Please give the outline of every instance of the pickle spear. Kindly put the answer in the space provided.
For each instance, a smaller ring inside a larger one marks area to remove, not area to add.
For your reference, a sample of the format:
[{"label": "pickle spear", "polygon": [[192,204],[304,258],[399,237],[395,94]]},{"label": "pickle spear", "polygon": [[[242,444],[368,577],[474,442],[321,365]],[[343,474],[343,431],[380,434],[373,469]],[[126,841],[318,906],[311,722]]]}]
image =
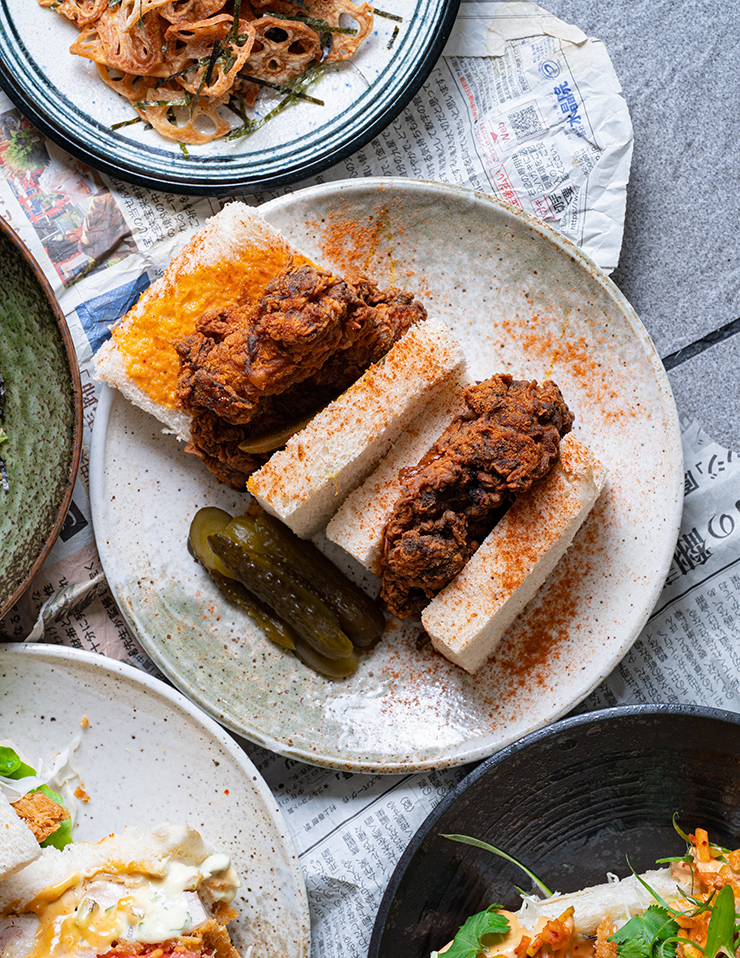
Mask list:
[{"label": "pickle spear", "polygon": [[227,577],[214,570],[208,570],[212,578],[222,593],[230,600],[244,608],[247,613],[261,628],[269,639],[284,648],[295,650],[297,644],[300,640],[293,629],[279,618],[267,607],[252,596],[242,583],[232,577]]},{"label": "pickle spear", "polygon": [[208,543],[208,536],[217,533],[223,533],[232,520],[231,515],[222,509],[215,507],[206,507],[199,510],[194,516],[190,526],[188,538],[188,549],[208,572],[218,572],[221,576],[232,579],[233,575],[215,554]]},{"label": "pickle spear", "polygon": [[339,659],[329,659],[317,653],[315,649],[308,645],[298,637],[296,641],[295,655],[307,666],[313,670],[329,678],[336,679],[346,678],[355,672],[360,660],[360,654],[355,651],[349,656]]},{"label": "pickle spear", "polygon": [[276,519],[263,512],[255,518],[248,515],[238,516],[227,525],[226,534],[246,550],[271,556],[298,576],[335,614],[343,631],[357,647],[368,648],[377,642],[384,632],[385,620],[383,613],[367,595],[344,575],[310,542],[302,540]]},{"label": "pickle spear", "polygon": [[353,651],[352,642],[342,630],[336,617],[324,602],[316,596],[286,567],[271,557],[244,549],[225,534],[216,534],[208,536],[208,542],[214,552],[239,581],[260,600],[270,606],[277,615],[296,630],[299,636],[320,654],[331,659],[347,658]]},{"label": "pickle spear", "polygon": [[351,581],[312,543],[301,539],[276,519],[263,512],[255,520],[256,531],[270,552],[295,570],[300,577],[320,596],[336,615],[343,630],[357,647],[368,648],[379,640],[385,628],[385,616],[373,600]]}]

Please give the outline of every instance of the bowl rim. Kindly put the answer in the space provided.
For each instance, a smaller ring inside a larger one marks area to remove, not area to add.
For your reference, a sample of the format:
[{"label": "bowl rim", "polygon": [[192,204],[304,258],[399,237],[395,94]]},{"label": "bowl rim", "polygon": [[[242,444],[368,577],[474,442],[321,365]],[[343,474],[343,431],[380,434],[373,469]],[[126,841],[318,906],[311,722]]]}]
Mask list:
[{"label": "bowl rim", "polygon": [[74,420],[73,425],[73,451],[67,474],[65,490],[58,507],[56,519],[47,539],[26,575],[6,602],[0,606],[0,619],[4,616],[21,597],[43,565],[59,535],[71,502],[81,457],[83,424],[81,378],[75,348],[69,328],[56,296],[40,265],[18,234],[4,218],[0,215],[0,231],[17,249],[34,275],[46,298],[60,333],[70,372],[72,387]]},{"label": "bowl rim", "polygon": [[529,746],[568,730],[602,721],[617,720],[630,716],[691,716],[718,720],[737,727],[740,735],[740,713],[709,706],[659,703],[614,706],[573,715],[532,732],[505,747],[480,763],[453,788],[430,813],[416,832],[396,864],[378,909],[368,952],[368,958],[379,958],[379,950],[389,913],[400,884],[413,857],[443,815],[465,791],[494,768]]}]

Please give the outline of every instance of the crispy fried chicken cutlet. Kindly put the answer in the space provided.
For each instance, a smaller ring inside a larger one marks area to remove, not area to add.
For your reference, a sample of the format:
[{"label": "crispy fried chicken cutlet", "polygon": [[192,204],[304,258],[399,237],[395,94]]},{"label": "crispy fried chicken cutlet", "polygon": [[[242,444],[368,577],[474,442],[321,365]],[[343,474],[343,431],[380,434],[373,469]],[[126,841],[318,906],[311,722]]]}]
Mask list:
[{"label": "crispy fried chicken cutlet", "polygon": [[65,808],[46,796],[41,792],[29,792],[11,805],[16,813],[32,831],[36,840],[40,843],[54,833],[62,823],[70,818],[70,812]]},{"label": "crispy fried chicken cutlet", "polygon": [[419,464],[404,477],[404,490],[385,529],[381,559],[382,573],[382,596],[390,612],[401,617],[418,614],[460,571],[488,533],[512,496],[526,492],[534,481],[545,476],[558,460],[560,438],[569,432],[574,418],[555,383],[515,382],[510,375],[496,375],[467,389],[464,397],[469,410],[457,417]]},{"label": "crispy fried chicken cutlet", "polygon": [[218,478],[235,489],[244,489],[247,477],[268,459],[270,455],[244,452],[238,446],[247,439],[287,426],[325,405],[355,381],[372,364],[378,361],[413,324],[426,318],[426,309],[409,294],[394,288],[381,290],[366,278],[350,284],[315,266],[290,266],[269,284],[257,306],[234,306],[221,312],[205,314],[196,325],[196,332],[175,345],[181,361],[177,395],[183,407],[192,414],[191,439],[186,450],[199,456]]}]

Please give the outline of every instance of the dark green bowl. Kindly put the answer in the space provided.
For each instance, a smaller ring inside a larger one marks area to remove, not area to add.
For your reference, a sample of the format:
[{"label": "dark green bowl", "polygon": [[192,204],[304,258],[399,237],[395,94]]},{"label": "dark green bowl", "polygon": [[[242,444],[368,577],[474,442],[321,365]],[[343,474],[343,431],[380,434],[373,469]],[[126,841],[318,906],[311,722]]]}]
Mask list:
[{"label": "dark green bowl", "polygon": [[79,463],[82,440],[82,403],[79,371],[69,330],[53,292],[36,261],[9,225],[0,217],[0,371],[5,383],[4,422],[0,423],[9,437],[0,444],[0,457],[5,463],[8,489],[0,488],[0,618],[17,600],[45,560],[62,527],[70,503]]}]

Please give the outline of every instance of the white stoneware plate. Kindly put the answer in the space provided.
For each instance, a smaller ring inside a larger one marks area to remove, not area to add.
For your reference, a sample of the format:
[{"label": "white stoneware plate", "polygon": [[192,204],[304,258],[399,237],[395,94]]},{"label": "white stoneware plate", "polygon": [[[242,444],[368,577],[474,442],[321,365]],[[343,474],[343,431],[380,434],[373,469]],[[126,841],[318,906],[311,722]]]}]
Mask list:
[{"label": "white stoneware plate", "polygon": [[[74,839],[96,841],[128,824],[147,829],[164,821],[185,822],[198,829],[207,841],[230,854],[243,883],[235,902],[240,917],[229,926],[235,944],[243,953],[250,943],[260,958],[306,958],[309,951],[309,920],[305,887],[295,850],[275,801],[253,764],[228,735],[176,690],[130,667],[95,654],[66,648],[37,645],[20,646],[0,644],[0,707],[2,737],[14,740],[30,757],[50,759],[79,735],[81,741],[75,760],[91,802],[81,807]],[[81,728],[84,715],[90,724]]]},{"label": "white stoneware plate", "polygon": [[[325,66],[325,72],[308,92],[324,106],[297,100],[249,136],[188,147],[186,156],[176,141],[164,138],[143,123],[112,128],[137,116],[130,104],[101,81],[94,63],[67,51],[79,36],[76,26],[60,13],[40,8],[36,0],[0,0],[0,85],[23,112],[41,131],[76,157],[109,174],[157,190],[218,195],[234,192],[253,192],[295,182],[328,168],[367,143],[397,116],[417,92],[439,58],[454,23],[460,0],[385,0],[383,7],[394,19],[375,14],[372,31],[351,60]],[[284,94],[264,90],[257,102],[253,119],[264,118],[284,99]],[[237,130],[243,123],[225,105],[219,112]],[[344,26],[356,26],[349,18]]]},{"label": "white stoneware plate", "polygon": [[[392,620],[383,640],[349,680],[332,684],[269,643],[241,612],[222,599],[186,550],[187,528],[197,508],[215,504],[237,515],[249,499],[221,485],[154,420],[111,393],[98,408],[91,467],[93,515],[100,554],[122,611],[147,652],[180,689],[222,723],[250,739],[288,756],[347,770],[395,772],[466,763],[490,755],[505,744],[567,712],[613,669],[641,631],[662,587],[676,541],[682,502],[682,456],[676,411],[666,376],[647,333],[618,289],[577,248],[529,216],[487,196],[443,185],[404,180],[369,179],[313,188],[275,200],[262,208],[265,217],[312,257],[345,272],[350,264],[364,268],[381,283],[396,283],[422,296],[431,315],[449,324],[463,344],[474,376],[509,370],[517,378],[555,379],[576,415],[576,431],[608,467],[607,488],[565,558],[505,638],[495,657],[473,678],[428,649],[416,650],[420,627]],[[329,555],[348,569],[336,547]]]}]

